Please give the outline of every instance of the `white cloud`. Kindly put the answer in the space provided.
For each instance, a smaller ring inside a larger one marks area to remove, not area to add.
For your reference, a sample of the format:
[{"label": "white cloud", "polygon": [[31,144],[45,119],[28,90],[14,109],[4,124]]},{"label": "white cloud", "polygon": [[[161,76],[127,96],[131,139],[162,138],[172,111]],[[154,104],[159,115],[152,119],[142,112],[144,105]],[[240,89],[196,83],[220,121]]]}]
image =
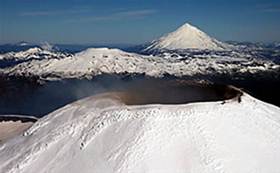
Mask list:
[{"label": "white cloud", "polygon": [[69,22],[88,22],[103,21],[118,20],[127,19],[131,19],[140,18],[152,15],[158,12],[156,11],[158,10],[150,9],[141,9],[143,10],[139,10],[123,11],[117,12],[106,15],[100,16],[94,16],[86,17],[79,19],[73,19],[67,21]]},{"label": "white cloud", "polygon": [[271,7],[269,8],[265,8],[261,10],[264,12],[269,12],[273,13],[276,12],[280,12],[280,7]]},{"label": "white cloud", "polygon": [[18,15],[22,16],[46,16],[61,15],[78,14],[88,12],[90,11],[87,9],[73,9],[71,10],[63,10],[47,11],[33,11],[23,12]]},{"label": "white cloud", "polygon": [[267,3],[265,4],[259,4],[256,6],[259,10],[259,11],[263,12],[272,13],[276,13],[280,12],[280,5],[278,4]]}]

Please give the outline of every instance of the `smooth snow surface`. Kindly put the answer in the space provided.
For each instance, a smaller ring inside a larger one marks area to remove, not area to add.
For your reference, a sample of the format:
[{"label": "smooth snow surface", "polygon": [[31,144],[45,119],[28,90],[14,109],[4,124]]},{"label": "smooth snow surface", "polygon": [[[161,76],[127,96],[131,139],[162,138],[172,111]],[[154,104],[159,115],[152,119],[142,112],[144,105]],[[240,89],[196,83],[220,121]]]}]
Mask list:
[{"label": "smooth snow surface", "polygon": [[23,123],[19,121],[13,122],[15,121],[9,121],[5,122],[0,122],[0,144],[1,142],[18,135],[22,134],[23,131],[27,129],[34,124],[31,122],[29,122]]},{"label": "smooth snow surface", "polygon": [[111,93],[84,99],[66,106],[46,116],[38,121],[22,135],[12,139],[0,146],[0,172],[8,173],[13,172],[29,173],[48,172],[63,172],[74,173],[78,172],[127,173],[183,173],[187,172],[198,173],[277,173],[280,169],[280,109],[276,107],[257,100],[246,94],[242,95],[241,102],[230,100],[223,104],[219,102],[211,102],[175,105],[164,105],[126,106],[126,100],[122,99],[121,93]]},{"label": "smooth snow surface", "polygon": [[197,28],[187,23],[186,23],[179,28],[175,31],[168,34],[162,37],[157,40],[153,41],[151,45],[146,50],[161,49],[173,50],[182,49],[197,49],[218,50],[224,50],[230,47],[228,45],[217,40],[209,36],[205,33]]},{"label": "smooth snow surface", "polygon": [[13,137],[21,134],[26,130],[32,126],[37,119],[37,118],[29,116],[15,115],[0,115],[0,143],[2,143],[9,139],[9,138],[13,138]]}]

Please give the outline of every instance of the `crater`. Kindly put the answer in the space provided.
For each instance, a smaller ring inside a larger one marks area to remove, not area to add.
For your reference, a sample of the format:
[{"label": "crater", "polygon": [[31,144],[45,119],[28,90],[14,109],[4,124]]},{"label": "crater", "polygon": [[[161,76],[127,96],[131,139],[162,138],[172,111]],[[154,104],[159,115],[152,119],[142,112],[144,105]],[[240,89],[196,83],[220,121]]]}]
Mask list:
[{"label": "crater", "polygon": [[141,77],[128,77],[128,78],[116,76],[102,76],[89,80],[68,80],[48,82],[42,85],[22,80],[2,81],[0,89],[0,115],[31,115],[37,117],[41,117],[46,115],[51,112],[68,104],[86,97],[104,93],[119,93],[120,97],[124,100],[127,105],[161,104],[184,104],[196,102],[221,101],[234,98],[242,95],[242,91],[230,86],[213,84],[205,82],[183,79],[160,79]]},{"label": "crater", "polygon": [[125,89],[124,91],[120,92],[108,93],[114,95],[118,97],[127,105],[135,105],[158,104],[184,104],[198,102],[221,101],[232,99],[237,100],[235,101],[241,102],[241,96],[244,94],[241,90],[235,87],[226,85],[204,84],[181,80],[172,81],[166,82],[164,84],[160,82],[156,83],[145,83],[145,85],[140,85]]}]

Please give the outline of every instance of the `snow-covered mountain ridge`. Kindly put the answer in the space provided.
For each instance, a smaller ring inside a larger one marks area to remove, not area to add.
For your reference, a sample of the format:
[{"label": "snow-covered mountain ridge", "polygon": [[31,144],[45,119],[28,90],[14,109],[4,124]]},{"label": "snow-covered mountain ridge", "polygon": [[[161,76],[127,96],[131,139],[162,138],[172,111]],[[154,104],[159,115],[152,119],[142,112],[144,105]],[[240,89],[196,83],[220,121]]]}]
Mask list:
[{"label": "snow-covered mountain ridge", "polygon": [[40,48],[41,47],[33,47],[35,48],[31,48],[25,51],[13,52],[9,52],[4,54],[0,54],[0,62],[1,60],[14,61],[27,61],[33,59],[45,59],[58,58],[62,58],[68,55],[70,54],[67,54],[56,51],[52,51]]},{"label": "snow-covered mountain ridge", "polygon": [[[210,52],[209,54],[201,53],[188,53],[184,54],[175,52],[171,53],[165,53],[154,56],[149,56],[125,52],[119,49],[99,48],[91,48],[73,55],[71,54],[66,55],[62,53],[52,53],[37,49],[30,49],[24,52],[16,53],[16,57],[20,59],[28,57],[36,57],[11,67],[1,69],[0,72],[2,75],[31,77],[34,76],[38,77],[44,80],[49,80],[71,78],[89,78],[101,74],[119,74],[123,73],[140,74],[144,74],[148,76],[159,77],[165,74],[181,77],[180,76],[204,75],[211,74],[247,74],[245,73],[254,74],[263,71],[277,71],[280,66],[271,61],[254,58],[250,55],[231,52],[231,54],[218,54],[214,52]],[[40,58],[39,54],[44,54],[43,58]]]}]

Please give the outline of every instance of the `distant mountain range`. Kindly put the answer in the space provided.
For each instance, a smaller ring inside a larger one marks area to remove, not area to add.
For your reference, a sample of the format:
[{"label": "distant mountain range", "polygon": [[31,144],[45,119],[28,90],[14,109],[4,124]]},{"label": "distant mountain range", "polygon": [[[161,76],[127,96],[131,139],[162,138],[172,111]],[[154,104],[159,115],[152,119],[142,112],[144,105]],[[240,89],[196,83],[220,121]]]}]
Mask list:
[{"label": "distant mountain range", "polygon": [[[8,53],[0,55],[0,64],[2,64],[0,71],[0,76],[9,76],[38,78],[40,80],[57,80],[73,78],[90,78],[102,74],[142,74],[153,77],[162,77],[166,75],[181,77],[188,76],[190,77],[200,75],[226,75],[237,76],[254,75],[255,77],[264,72],[269,72],[273,73],[275,78],[279,73],[280,65],[268,59],[262,59],[246,53],[230,52],[225,53],[212,51],[192,52],[177,52],[154,55],[142,55],[135,53],[129,53],[118,49],[100,48],[91,48],[81,52],[73,54],[46,50],[39,48],[32,48],[28,50],[15,53]],[[5,66],[5,62],[10,62],[10,64]]]},{"label": "distant mountain range", "polygon": [[188,23],[186,23],[174,31],[166,34],[158,39],[152,41],[152,42],[139,45],[119,44],[89,44],[85,45],[81,44],[49,44],[46,42],[38,44],[23,41],[13,44],[4,44],[0,45],[0,53],[5,53],[9,52],[14,51],[14,52],[27,50],[27,49],[37,47],[43,47],[47,45],[52,47],[60,51],[68,52],[73,53],[79,52],[88,48],[93,48],[91,47],[99,48],[104,47],[121,49],[126,51],[135,52],[148,53],[169,51],[180,50],[199,50],[222,51],[226,51],[238,48],[239,49],[280,49],[280,42],[268,43],[262,43],[244,42],[232,41],[222,42],[208,35],[196,27]]},{"label": "distant mountain range", "polygon": [[43,80],[53,80],[69,78],[90,78],[97,75],[104,74],[121,74],[125,73],[132,74],[144,74],[148,76],[161,77],[167,74],[179,77],[185,76],[206,75],[233,75],[241,76],[251,74],[260,74],[263,72],[271,72],[279,77],[280,61],[279,43],[267,44],[260,44],[232,42],[225,43],[214,39],[190,24],[185,24],[175,31],[147,44],[140,45],[135,47],[124,47],[122,50],[114,48],[88,48],[88,46],[62,45],[51,45],[47,43],[36,45],[24,42],[21,42],[17,44],[0,46],[3,53],[0,54],[0,75],[32,77],[36,77]]}]

